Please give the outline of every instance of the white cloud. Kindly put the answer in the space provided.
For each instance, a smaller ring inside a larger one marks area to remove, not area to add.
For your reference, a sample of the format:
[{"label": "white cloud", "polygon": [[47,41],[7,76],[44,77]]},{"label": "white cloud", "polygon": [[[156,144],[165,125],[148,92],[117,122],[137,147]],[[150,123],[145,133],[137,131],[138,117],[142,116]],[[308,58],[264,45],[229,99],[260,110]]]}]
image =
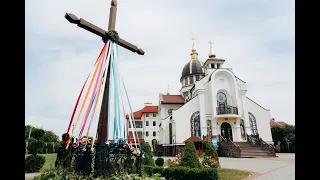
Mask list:
[{"label": "white cloud", "polygon": [[[146,54],[143,57],[120,48],[119,55],[121,70],[134,110],[142,108],[144,102],[149,101],[157,104],[159,92],[164,93],[169,84],[171,92],[177,94],[181,87],[179,82],[182,68],[190,60],[191,36],[195,37],[196,47],[202,61],[206,60],[209,49],[208,41],[213,40],[213,49],[217,56],[226,60],[225,67],[231,67],[236,75],[248,83],[248,96],[255,101],[271,110],[272,116],[279,120],[294,124],[294,92],[294,1],[257,1],[247,0],[237,4],[233,1],[203,1],[199,4],[195,1],[125,0],[118,0],[117,29],[121,37],[137,45],[145,50]],[[31,124],[50,129],[60,134],[66,129],[79,92],[103,45],[100,38],[68,22],[64,17],[65,12],[72,13],[107,30],[110,1],[63,1],[59,0],[51,1],[29,0],[26,5],[26,124]]]}]

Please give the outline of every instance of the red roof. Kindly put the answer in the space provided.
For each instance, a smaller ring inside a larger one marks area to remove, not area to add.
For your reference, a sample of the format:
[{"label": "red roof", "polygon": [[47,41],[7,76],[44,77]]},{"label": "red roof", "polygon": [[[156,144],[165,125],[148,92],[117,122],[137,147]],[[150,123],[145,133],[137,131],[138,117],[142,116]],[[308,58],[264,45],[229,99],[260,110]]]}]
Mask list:
[{"label": "red roof", "polygon": [[[141,119],[142,115],[144,114],[142,113],[158,113],[158,106],[145,106],[144,108],[140,110],[133,113],[134,115],[134,119]],[[126,119],[129,119],[128,113],[126,116]]]},{"label": "red roof", "polygon": [[180,95],[162,95],[163,100],[162,103],[177,103],[184,104],[185,102],[184,98]]},{"label": "red roof", "polygon": [[183,142],[185,142],[189,141],[196,142],[202,142],[202,138],[201,140],[200,138],[195,136],[192,136],[190,137]]},{"label": "red roof", "polygon": [[271,127],[280,126],[284,126],[288,124],[282,121],[276,121],[270,120],[270,125]]}]

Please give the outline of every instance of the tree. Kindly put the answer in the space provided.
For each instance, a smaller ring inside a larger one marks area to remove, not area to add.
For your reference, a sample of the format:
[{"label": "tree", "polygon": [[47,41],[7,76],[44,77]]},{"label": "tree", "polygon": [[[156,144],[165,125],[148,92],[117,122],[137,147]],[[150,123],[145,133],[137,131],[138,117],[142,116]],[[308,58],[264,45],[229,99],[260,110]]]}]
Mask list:
[{"label": "tree", "polygon": [[54,132],[50,131],[45,131],[45,133],[41,138],[41,140],[47,143],[50,142],[59,142],[59,138]]},{"label": "tree", "polygon": [[197,157],[195,146],[193,142],[192,141],[188,141],[185,146],[185,149],[182,155],[181,161],[179,165],[182,166],[192,168],[201,168],[201,164],[200,163],[198,155]]},{"label": "tree", "polygon": [[45,132],[46,131],[40,128],[32,128],[31,134],[31,138],[32,137],[38,140],[39,140],[44,136]]},{"label": "tree", "polygon": [[205,152],[203,158],[202,165],[205,167],[220,167],[219,158],[218,159],[218,154],[214,145],[210,142],[205,142],[204,145],[204,150]]},{"label": "tree", "polygon": [[295,126],[290,125],[286,125],[284,126],[279,126],[273,127],[271,128],[272,136],[274,143],[275,144],[277,144],[279,141],[280,143],[280,152],[294,152],[295,150]]},{"label": "tree", "polygon": [[153,155],[151,150],[151,146],[149,145],[150,144],[144,141],[143,141],[141,142],[140,143],[141,149],[144,153],[144,158],[142,158],[142,165],[147,165],[152,166],[156,165],[154,163]]},{"label": "tree", "polygon": [[[44,146],[44,142],[40,140],[37,140],[33,138],[33,139],[30,138],[29,141],[28,145],[28,149],[31,154],[35,155],[39,153],[42,153]],[[32,140],[31,142],[30,139]]]}]

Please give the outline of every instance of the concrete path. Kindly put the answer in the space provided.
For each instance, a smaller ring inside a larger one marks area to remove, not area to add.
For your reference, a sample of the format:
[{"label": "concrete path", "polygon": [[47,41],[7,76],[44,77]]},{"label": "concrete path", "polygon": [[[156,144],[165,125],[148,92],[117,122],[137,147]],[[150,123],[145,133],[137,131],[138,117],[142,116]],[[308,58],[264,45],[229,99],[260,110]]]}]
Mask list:
[{"label": "concrete path", "polygon": [[220,157],[219,160],[223,168],[237,169],[252,172],[253,175],[247,178],[249,180],[295,180],[295,154],[277,154],[278,157],[266,158],[228,158]]},{"label": "concrete path", "polygon": [[25,174],[25,180],[32,180],[33,178],[34,177],[40,174],[41,173],[27,173],[29,174]]}]

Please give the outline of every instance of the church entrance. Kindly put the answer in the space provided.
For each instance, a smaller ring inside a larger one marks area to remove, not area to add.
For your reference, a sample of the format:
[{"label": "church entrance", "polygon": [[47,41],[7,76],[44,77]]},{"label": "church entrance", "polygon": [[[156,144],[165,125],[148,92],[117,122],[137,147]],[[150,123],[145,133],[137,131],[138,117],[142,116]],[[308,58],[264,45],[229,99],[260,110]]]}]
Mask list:
[{"label": "church entrance", "polygon": [[221,124],[221,136],[226,139],[231,139],[229,140],[233,141],[232,133],[232,129],[230,124],[226,122],[225,122]]}]

